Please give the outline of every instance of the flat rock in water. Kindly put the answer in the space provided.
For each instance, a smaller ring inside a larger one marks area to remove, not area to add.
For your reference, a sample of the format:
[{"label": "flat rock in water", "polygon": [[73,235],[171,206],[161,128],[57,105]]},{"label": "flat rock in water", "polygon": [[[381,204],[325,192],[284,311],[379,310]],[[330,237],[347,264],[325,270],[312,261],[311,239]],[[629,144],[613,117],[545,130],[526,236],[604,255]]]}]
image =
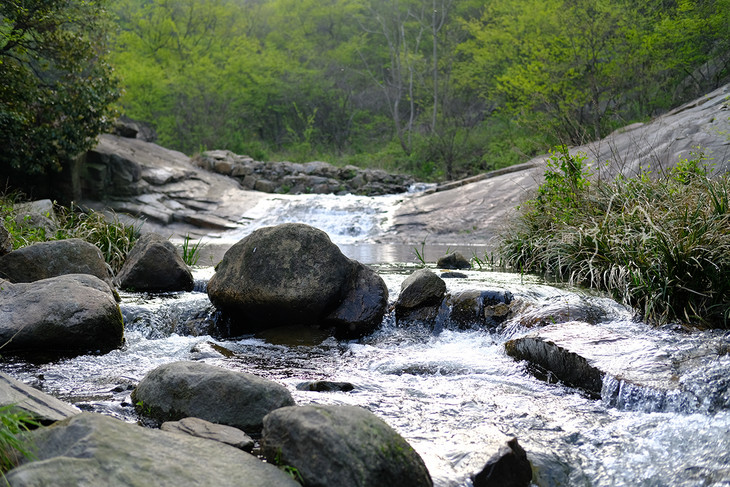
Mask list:
[{"label": "flat rock in water", "polygon": [[601,397],[604,375],[638,386],[659,391],[673,391],[679,387],[671,362],[659,343],[646,338],[623,335],[598,326],[580,322],[570,322],[545,327],[534,333],[508,341],[505,345],[508,354],[519,360],[525,360],[552,374],[568,385],[582,389],[594,397]]},{"label": "flat rock in water", "polygon": [[164,431],[175,432],[189,435],[221,442],[248,452],[251,452],[254,446],[254,441],[245,433],[241,430],[233,427],[209,422],[199,418],[190,417],[184,418],[179,421],[172,421],[163,423],[159,428]]},{"label": "flat rock in water", "polygon": [[80,413],[79,409],[56,398],[27,385],[11,377],[4,373],[0,372],[0,407],[13,405],[29,413],[41,423],[52,423]]},{"label": "flat rock in water", "polygon": [[60,487],[136,486],[181,487],[214,486],[219,487],[299,487],[297,483],[281,470],[245,452],[219,442],[142,427],[99,414],[83,413],[51,426],[33,431],[30,435],[34,448],[35,461],[29,461],[5,474],[12,487],[27,487],[44,485]]}]

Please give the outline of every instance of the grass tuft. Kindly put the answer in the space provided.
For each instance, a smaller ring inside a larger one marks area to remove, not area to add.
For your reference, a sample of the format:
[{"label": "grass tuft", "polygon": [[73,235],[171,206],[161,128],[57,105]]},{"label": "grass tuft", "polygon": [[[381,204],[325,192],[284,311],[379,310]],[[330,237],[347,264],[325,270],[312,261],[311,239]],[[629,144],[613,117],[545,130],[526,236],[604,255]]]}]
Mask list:
[{"label": "grass tuft", "polygon": [[547,166],[545,181],[538,191],[538,197],[522,205],[519,216],[503,236],[499,252],[504,262],[512,268],[552,275],[575,284],[585,285],[610,292],[618,300],[636,308],[646,320],[657,324],[675,321],[697,326],[728,327],[730,322],[730,178],[726,175],[710,177],[703,153],[679,162],[676,167],[660,178],[645,172],[633,178],[619,177],[610,182],[589,182],[588,173],[582,170],[582,155],[572,156],[563,147]]}]

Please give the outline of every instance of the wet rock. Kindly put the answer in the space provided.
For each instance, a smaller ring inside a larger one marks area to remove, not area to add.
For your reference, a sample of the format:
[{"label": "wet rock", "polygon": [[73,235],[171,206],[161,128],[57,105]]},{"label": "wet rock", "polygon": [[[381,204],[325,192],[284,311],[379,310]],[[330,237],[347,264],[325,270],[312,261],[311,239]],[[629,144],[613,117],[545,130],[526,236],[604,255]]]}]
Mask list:
[{"label": "wet rock", "polygon": [[164,431],[174,432],[217,441],[248,452],[252,452],[254,445],[254,441],[240,429],[229,426],[212,423],[199,418],[189,417],[176,421],[171,421],[163,423],[159,428]]},{"label": "wet rock", "polygon": [[495,328],[502,323],[510,316],[513,297],[511,292],[504,290],[467,290],[448,295],[445,301],[446,306],[441,309],[448,314],[444,319],[448,318],[450,322],[460,328],[479,327]]},{"label": "wet rock", "polygon": [[440,274],[441,279],[465,279],[469,277],[465,274],[460,272],[450,271],[445,271]]},{"label": "wet rock", "polygon": [[503,445],[496,454],[488,460],[482,471],[472,477],[474,487],[528,487],[532,479],[532,470],[531,465],[524,450],[518,443],[517,439],[513,438]]},{"label": "wet rock", "polygon": [[227,487],[294,487],[299,486],[287,474],[247,453],[219,442],[142,427],[99,414],[83,413],[49,427],[38,429],[30,434],[35,461],[29,461],[5,474],[10,484],[15,487],[50,485],[61,487],[127,486],[131,485],[193,487],[204,485]]},{"label": "wet rock", "polygon": [[337,338],[351,338],[363,336],[372,332],[380,326],[388,305],[388,289],[382,278],[370,268],[360,263],[356,263],[357,266],[349,280],[344,297],[338,307],[326,317],[326,322],[335,324]]},{"label": "wet rock", "polygon": [[[673,397],[681,401],[681,397],[676,396],[679,384],[669,356],[660,344],[647,337],[641,338],[582,322],[571,322],[546,327],[528,335],[508,341],[505,345],[507,353],[518,360],[526,360],[533,366],[532,371],[539,377],[545,379],[557,379],[572,387],[580,388],[594,398],[601,398],[603,390],[606,402],[615,404],[620,398],[621,381],[624,389],[639,388],[649,395],[660,392],[656,399],[661,403],[671,401]],[[604,389],[606,374],[615,379],[616,388]],[[649,409],[662,410],[666,404],[645,404]]]},{"label": "wet rock", "polygon": [[432,323],[438,314],[439,309],[446,290],[445,282],[438,276],[428,269],[422,269],[415,272],[403,281],[400,294],[395,304],[396,320],[400,325],[414,322]]},{"label": "wet rock", "polygon": [[304,224],[284,224],[256,230],[229,249],[208,284],[207,291],[212,303],[226,315],[232,327],[226,333],[235,334],[292,325],[319,326],[323,325],[334,326],[336,335],[345,337],[362,335],[371,331],[381,323],[387,300],[387,290],[381,278],[368,268],[345,257],[324,232]]},{"label": "wet rock", "polygon": [[471,265],[469,261],[459,252],[454,252],[440,258],[437,262],[437,267],[440,269],[470,269]]},{"label": "wet rock", "polygon": [[12,283],[0,280],[0,343],[6,343],[4,351],[57,352],[65,354],[111,350],[122,345],[124,327],[121,313],[113,293],[107,284],[94,276],[83,274],[70,274],[41,280],[30,283]]},{"label": "wet rock", "polygon": [[575,321],[585,322],[595,324],[605,320],[606,316],[606,309],[593,303],[582,296],[575,294],[565,294],[567,295],[557,296],[545,300],[539,306],[533,305],[528,305],[520,315],[519,321],[522,326],[529,327],[545,326],[553,324]]},{"label": "wet rock", "polygon": [[112,274],[99,249],[92,244],[80,239],[69,239],[38,243],[18,249],[0,258],[0,277],[16,283],[27,283],[58,276],[72,274],[86,274],[94,276],[106,282],[108,286],[112,286]]},{"label": "wet rock", "polygon": [[231,358],[235,356],[235,353],[228,349],[220,345],[210,342],[201,342],[193,346],[190,351],[191,357],[194,360],[201,360],[213,358]]},{"label": "wet rock", "polygon": [[192,291],[194,285],[193,277],[189,268],[178,254],[174,245],[165,238],[157,234],[151,233],[142,236],[129,253],[126,260],[115,281],[120,288],[142,292]]},{"label": "wet rock", "polygon": [[354,390],[354,384],[347,382],[317,381],[310,381],[301,383],[296,386],[297,390],[323,392],[348,392]]},{"label": "wet rock", "polygon": [[15,379],[4,373],[0,372],[0,407],[14,406],[32,415],[35,419],[43,424],[49,424],[77,414],[81,412],[79,409],[56,398],[27,385]]},{"label": "wet rock", "polygon": [[277,408],[295,405],[291,395],[285,387],[274,382],[250,374],[233,371],[198,362],[175,362],[160,366],[146,375],[132,394],[132,399],[141,413],[153,419],[161,421],[178,420],[190,416],[199,418],[215,423],[232,426],[250,433],[258,433],[261,429],[264,416]]},{"label": "wet rock", "polygon": [[376,416],[363,408],[351,406],[311,405],[278,409],[265,417],[261,444],[263,453],[269,461],[296,468],[306,486],[337,487],[345,485],[355,487],[398,485],[404,487],[433,485],[429,474],[421,458],[403,438]]}]

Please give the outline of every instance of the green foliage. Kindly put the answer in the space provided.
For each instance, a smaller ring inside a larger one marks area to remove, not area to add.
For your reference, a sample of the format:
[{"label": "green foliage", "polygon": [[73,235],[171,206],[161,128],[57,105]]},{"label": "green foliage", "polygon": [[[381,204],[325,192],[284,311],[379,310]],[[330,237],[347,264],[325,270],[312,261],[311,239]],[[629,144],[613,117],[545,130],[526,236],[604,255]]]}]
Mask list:
[{"label": "green foliage", "polygon": [[131,225],[124,224],[114,214],[109,218],[105,217],[102,213],[91,210],[86,211],[74,206],[69,207],[55,206],[52,218],[56,222],[58,230],[50,236],[43,227],[33,226],[26,215],[24,224],[18,224],[17,219],[18,214],[17,203],[19,197],[15,195],[6,195],[0,199],[0,217],[13,240],[13,245],[15,249],[40,242],[73,238],[78,238],[91,243],[99,248],[105,260],[115,272],[119,271],[139,236],[139,229]]},{"label": "green foliage", "polygon": [[555,223],[560,223],[569,220],[575,212],[580,211],[590,183],[589,178],[591,174],[585,164],[586,154],[579,152],[572,155],[564,144],[551,151],[551,155],[547,160],[543,183],[539,186],[537,199],[536,210],[552,217]]},{"label": "green foliage", "polygon": [[113,112],[111,108],[119,94],[112,70],[106,61],[106,33],[110,26],[103,0],[88,1],[76,0],[27,0],[22,2],[6,1],[0,3],[0,87],[0,144],[3,148],[0,154],[0,169],[6,174],[13,171],[30,175],[59,171],[78,155],[94,145],[94,138],[107,127]]},{"label": "green foliage", "polygon": [[31,428],[41,426],[29,413],[12,405],[9,405],[0,407],[0,473],[5,481],[4,473],[15,467],[22,456],[31,459],[33,458],[32,446],[20,435]]},{"label": "green foliage", "polygon": [[[587,185],[580,187],[566,200],[556,198],[529,202],[504,237],[499,253],[506,264],[526,271],[546,273],[577,283],[609,291],[615,298],[639,309],[647,320],[655,322],[679,321],[694,325],[724,327],[730,324],[730,177],[708,178],[703,154],[697,154],[692,159],[684,160],[665,176],[657,178],[645,173],[633,178],[618,177],[615,181],[594,183],[589,194]],[[559,185],[572,186],[568,176]],[[571,211],[565,212],[567,204],[576,204]]]},{"label": "green foliage", "polygon": [[472,0],[278,0],[256,1],[218,0],[121,0],[113,4],[120,28],[113,41],[113,60],[125,88],[122,107],[129,116],[154,123],[163,145],[191,154],[202,147],[227,149],[262,160],[323,160],[408,172],[426,180],[454,179],[522,162],[562,141],[574,144],[597,138],[631,121],[641,120],[721,84],[730,75],[727,32],[730,27],[730,0],[699,0],[632,2],[625,0],[494,0],[487,2]]},{"label": "green foliage", "polygon": [[202,246],[202,240],[199,240],[193,244],[190,235],[186,235],[183,241],[182,250],[182,258],[185,263],[190,266],[196,265],[199,259]]}]

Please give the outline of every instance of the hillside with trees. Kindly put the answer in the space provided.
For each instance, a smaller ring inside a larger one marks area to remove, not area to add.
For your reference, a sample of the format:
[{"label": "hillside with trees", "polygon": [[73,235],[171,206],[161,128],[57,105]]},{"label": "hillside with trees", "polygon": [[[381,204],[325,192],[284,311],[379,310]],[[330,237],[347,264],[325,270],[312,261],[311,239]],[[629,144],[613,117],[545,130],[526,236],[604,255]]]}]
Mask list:
[{"label": "hillside with trees", "polygon": [[481,0],[122,0],[112,6],[120,25],[114,41],[112,60],[125,90],[121,105],[126,115],[153,123],[163,145],[191,154],[204,149],[227,149],[262,160],[285,159],[300,161],[319,159],[406,171],[426,179],[451,179],[520,162],[559,143],[577,144],[596,139],[629,122],[644,120],[724,83],[730,73],[730,0],[655,0],[639,3],[622,0]]}]

